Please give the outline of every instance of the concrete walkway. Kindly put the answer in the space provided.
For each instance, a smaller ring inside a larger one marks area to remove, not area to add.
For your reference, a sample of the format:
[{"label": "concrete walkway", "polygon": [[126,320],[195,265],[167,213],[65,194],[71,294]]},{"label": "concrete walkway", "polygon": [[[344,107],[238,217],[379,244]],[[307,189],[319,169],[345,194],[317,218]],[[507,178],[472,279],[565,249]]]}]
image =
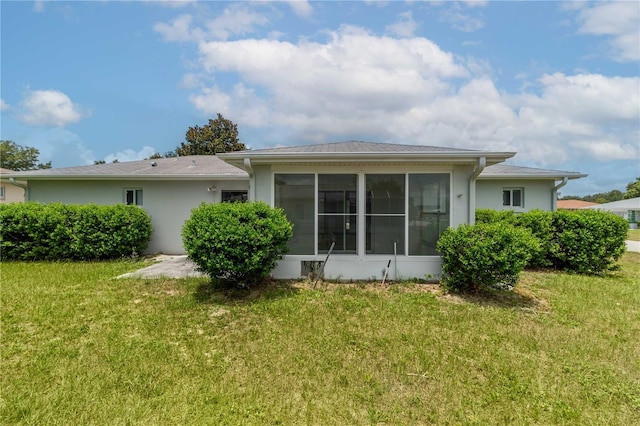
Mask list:
[{"label": "concrete walkway", "polygon": [[628,240],[626,241],[627,251],[640,252],[640,241],[634,241]]},{"label": "concrete walkway", "polygon": [[[158,263],[152,265],[133,272],[127,273],[119,276],[116,278],[174,278],[203,277],[207,275],[195,270],[195,265],[188,259],[186,255],[159,255],[152,259]],[[640,241],[631,241],[626,241],[627,251],[640,252]]]},{"label": "concrete walkway", "polygon": [[116,278],[174,278],[203,277],[207,275],[195,270],[195,265],[188,259],[186,255],[159,255],[152,259],[157,262],[150,266],[128,273],[119,276]]}]

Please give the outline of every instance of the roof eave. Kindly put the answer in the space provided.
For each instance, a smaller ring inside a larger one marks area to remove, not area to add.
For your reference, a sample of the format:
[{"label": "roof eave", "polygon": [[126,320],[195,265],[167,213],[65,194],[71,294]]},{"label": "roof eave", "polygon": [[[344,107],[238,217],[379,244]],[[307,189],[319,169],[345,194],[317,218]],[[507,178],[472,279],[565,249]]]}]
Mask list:
[{"label": "roof eave", "polygon": [[441,163],[445,162],[459,164],[475,164],[479,158],[485,157],[488,164],[496,164],[514,156],[515,152],[484,152],[480,151],[474,152],[464,151],[466,152],[448,152],[444,153],[432,152],[422,152],[400,153],[389,152],[379,153],[306,153],[254,153],[248,152],[242,153],[227,153],[217,155],[222,159],[235,166],[242,167],[245,158],[251,159],[252,165],[280,163],[298,163],[302,162],[315,163],[371,162],[388,163],[406,162],[411,163]]},{"label": "roof eave", "polygon": [[248,179],[248,175],[228,175],[205,174],[201,175],[115,175],[30,175],[19,176],[21,180],[29,181],[40,180],[100,180],[104,181],[119,180],[157,181],[175,181],[173,180],[190,181],[233,180],[244,180]]}]

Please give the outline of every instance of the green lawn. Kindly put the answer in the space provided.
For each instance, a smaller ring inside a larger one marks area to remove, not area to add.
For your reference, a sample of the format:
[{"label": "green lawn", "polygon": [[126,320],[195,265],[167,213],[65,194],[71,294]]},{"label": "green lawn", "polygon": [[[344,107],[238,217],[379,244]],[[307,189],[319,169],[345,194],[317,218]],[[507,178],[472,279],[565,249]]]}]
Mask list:
[{"label": "green lawn", "polygon": [[639,241],[640,241],[640,230],[636,229],[637,230],[629,230],[628,233],[628,240]]},{"label": "green lawn", "polygon": [[173,280],[115,280],[111,278],[139,266],[130,262],[98,263],[1,263],[2,326],[0,424],[112,425],[296,424],[532,424],[621,425],[640,424],[640,267],[640,253],[626,253],[621,263],[624,269],[606,278],[536,272],[525,273],[515,294],[466,297],[441,295],[434,286],[422,285],[344,285],[312,290],[309,286],[279,283],[249,294],[223,294],[209,291],[205,279]]}]

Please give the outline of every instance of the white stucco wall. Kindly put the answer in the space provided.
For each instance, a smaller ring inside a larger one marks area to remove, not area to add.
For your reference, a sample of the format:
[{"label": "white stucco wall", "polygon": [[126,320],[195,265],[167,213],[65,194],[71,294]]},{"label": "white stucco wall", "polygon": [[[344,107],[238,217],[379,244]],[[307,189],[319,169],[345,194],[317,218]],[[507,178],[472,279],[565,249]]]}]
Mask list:
[{"label": "white stucco wall", "polygon": [[[93,203],[102,205],[124,203],[124,188],[143,189],[143,208],[150,214],[154,231],[149,246],[145,252],[149,253],[184,254],[181,236],[181,228],[190,215],[191,210],[203,202],[220,202],[222,190],[248,190],[248,181],[219,181],[215,180],[201,181],[42,181],[29,181],[29,200],[48,203],[57,202],[79,204]],[[216,191],[207,191],[211,187],[215,187]]]},{"label": "white stucco wall", "polygon": [[[550,180],[486,180],[478,179],[476,185],[476,209],[513,210],[516,212],[525,212],[536,209],[551,211],[555,209],[554,195],[552,194],[554,186],[554,181]],[[524,206],[520,208],[518,207],[503,206],[503,190],[509,188],[524,188]]]}]

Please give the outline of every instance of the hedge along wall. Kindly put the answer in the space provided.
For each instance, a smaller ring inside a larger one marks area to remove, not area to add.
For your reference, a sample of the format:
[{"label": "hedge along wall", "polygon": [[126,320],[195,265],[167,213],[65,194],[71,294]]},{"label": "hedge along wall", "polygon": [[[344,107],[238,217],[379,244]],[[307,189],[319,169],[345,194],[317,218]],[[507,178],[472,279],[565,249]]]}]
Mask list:
[{"label": "hedge along wall", "polygon": [[115,205],[100,206],[93,204],[86,205],[44,204],[31,202],[0,205],[0,254],[3,260],[99,260],[135,256],[143,252],[149,242],[152,233],[151,220],[147,212],[137,206]]},{"label": "hedge along wall", "polygon": [[559,270],[587,274],[601,274],[616,268],[615,264],[626,250],[625,242],[627,235],[628,224],[624,219],[609,212],[588,209],[575,211],[566,211],[562,210],[551,212],[536,210],[516,215],[511,211],[501,212],[483,209],[476,211],[476,219],[478,223],[506,223],[529,229],[540,242],[540,250],[533,257],[527,266],[538,267],[551,267]]}]

